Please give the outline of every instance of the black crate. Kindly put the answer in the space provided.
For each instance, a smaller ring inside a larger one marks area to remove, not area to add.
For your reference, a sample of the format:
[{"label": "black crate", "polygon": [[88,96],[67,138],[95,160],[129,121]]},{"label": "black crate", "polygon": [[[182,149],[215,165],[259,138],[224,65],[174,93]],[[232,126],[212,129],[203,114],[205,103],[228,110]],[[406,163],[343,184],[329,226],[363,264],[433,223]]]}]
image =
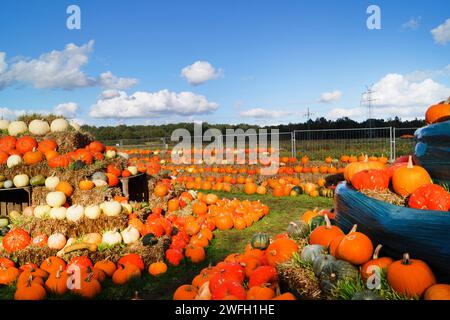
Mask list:
[{"label": "black crate", "polygon": [[4,216],[9,214],[13,210],[21,211],[26,207],[31,205],[31,187],[27,187],[23,188],[0,189],[0,214]]}]

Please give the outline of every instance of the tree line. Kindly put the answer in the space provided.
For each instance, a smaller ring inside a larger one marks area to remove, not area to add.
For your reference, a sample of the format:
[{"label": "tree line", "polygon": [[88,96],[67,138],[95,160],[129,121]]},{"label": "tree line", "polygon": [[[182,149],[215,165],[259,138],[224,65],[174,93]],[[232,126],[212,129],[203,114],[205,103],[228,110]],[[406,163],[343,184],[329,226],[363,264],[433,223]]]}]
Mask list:
[{"label": "tree line", "polygon": [[[309,121],[301,123],[296,123],[282,124],[274,126],[262,126],[246,124],[245,123],[233,125],[227,124],[215,124],[203,123],[203,132],[210,128],[215,128],[221,130],[224,134],[227,129],[243,129],[244,131],[251,128],[256,129],[277,129],[281,132],[291,132],[294,130],[309,130],[330,129],[371,128],[390,127],[402,128],[421,127],[425,125],[425,121],[421,119],[409,120],[402,120],[398,118],[383,120],[385,119],[374,119],[358,122],[348,118],[340,118],[336,120],[330,120],[322,117],[314,120],[310,119]],[[83,125],[83,129],[93,134],[97,139],[102,140],[139,139],[145,138],[170,137],[172,133],[175,129],[183,128],[188,130],[193,136],[194,132],[194,127],[193,123],[179,123],[175,124],[147,125],[136,125],[98,126]]]}]

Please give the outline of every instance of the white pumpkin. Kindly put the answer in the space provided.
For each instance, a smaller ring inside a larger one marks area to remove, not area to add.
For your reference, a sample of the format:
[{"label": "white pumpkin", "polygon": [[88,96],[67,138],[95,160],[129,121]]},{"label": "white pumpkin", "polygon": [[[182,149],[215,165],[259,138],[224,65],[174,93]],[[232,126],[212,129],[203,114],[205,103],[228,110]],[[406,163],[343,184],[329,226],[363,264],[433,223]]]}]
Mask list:
[{"label": "white pumpkin", "polygon": [[50,126],[51,130],[51,132],[62,132],[67,130],[69,126],[69,125],[68,121],[62,118],[57,119],[53,120]]},{"label": "white pumpkin", "polygon": [[16,188],[20,188],[28,186],[29,182],[29,178],[28,175],[24,174],[19,174],[21,175],[16,175],[13,179],[13,183]]},{"label": "white pumpkin", "polygon": [[60,191],[51,191],[53,192],[49,192],[46,197],[46,203],[52,207],[61,207],[66,201],[66,197],[64,193]]},{"label": "white pumpkin", "polygon": [[101,210],[99,206],[97,205],[90,205],[85,208],[85,212],[84,213],[87,218],[92,219],[97,219],[99,218],[101,214]]},{"label": "white pumpkin", "polygon": [[3,186],[3,188],[8,189],[12,188],[13,186],[13,181],[9,180],[5,180],[7,181],[4,181]]},{"label": "white pumpkin", "polygon": [[102,210],[105,214],[107,216],[117,216],[121,213],[122,209],[122,207],[120,203],[116,201],[108,201],[103,203]]},{"label": "white pumpkin", "polygon": [[66,214],[67,210],[65,207],[53,207],[55,208],[51,208],[49,215],[50,215],[50,218],[59,220],[63,220],[66,218]]},{"label": "white pumpkin", "polygon": [[107,159],[111,159],[116,157],[116,151],[109,149],[111,150],[107,150],[105,154],[105,158]]},{"label": "white pumpkin", "polygon": [[4,119],[0,119],[0,130],[7,130],[9,126],[10,122],[10,121]]},{"label": "white pumpkin", "polygon": [[76,222],[80,220],[84,215],[84,207],[80,205],[71,205],[67,210],[66,215],[66,219],[69,221]]},{"label": "white pumpkin", "polygon": [[59,250],[63,248],[66,244],[66,237],[61,233],[55,233],[51,235],[50,235],[48,239],[47,244],[50,249],[55,249]]},{"label": "white pumpkin", "polygon": [[18,155],[12,155],[8,157],[7,162],[7,166],[8,168],[12,168],[13,167],[21,164],[22,162],[22,158]]},{"label": "white pumpkin", "polygon": [[129,155],[123,152],[119,152],[115,153],[120,157],[128,160],[129,159]]},{"label": "white pumpkin", "polygon": [[128,166],[127,169],[132,175],[136,175],[138,172],[138,170],[136,166]]},{"label": "white pumpkin", "polygon": [[69,124],[75,131],[79,131],[81,128],[79,124],[73,121],[70,121]]},{"label": "white pumpkin", "polygon": [[121,232],[121,234],[123,241],[125,244],[129,244],[134,243],[138,241],[140,237],[140,234],[138,230],[134,227],[130,225],[131,226],[129,226]]},{"label": "white pumpkin", "polygon": [[57,176],[50,176],[45,180],[45,184],[46,188],[52,191],[54,191],[55,190],[57,185],[59,184],[60,180]]},{"label": "white pumpkin", "polygon": [[125,210],[125,213],[129,215],[130,214],[131,214],[133,210],[131,205],[128,203],[121,203],[121,205],[124,212]]},{"label": "white pumpkin", "polygon": [[33,216],[34,214],[34,208],[33,206],[29,206],[25,208],[24,207],[23,214],[25,216]]},{"label": "white pumpkin", "polygon": [[37,218],[43,218],[46,216],[50,216],[51,207],[47,205],[40,205],[36,206],[33,212],[33,215]]},{"label": "white pumpkin", "polygon": [[22,121],[14,121],[10,123],[8,127],[8,133],[12,136],[16,136],[19,134],[25,133],[28,129],[28,127],[26,123]]},{"label": "white pumpkin", "polygon": [[50,127],[48,123],[48,122],[41,120],[36,119],[31,121],[28,127],[28,129],[30,132],[31,133],[38,136],[42,136],[50,132]]},{"label": "white pumpkin", "polygon": [[110,246],[113,246],[122,242],[122,238],[121,234],[118,231],[114,230],[110,230],[112,231],[107,231],[104,233],[103,234],[102,238],[102,242]]},{"label": "white pumpkin", "polygon": [[99,179],[95,179],[91,181],[94,183],[95,187],[101,187],[108,186],[108,183],[106,181]]}]

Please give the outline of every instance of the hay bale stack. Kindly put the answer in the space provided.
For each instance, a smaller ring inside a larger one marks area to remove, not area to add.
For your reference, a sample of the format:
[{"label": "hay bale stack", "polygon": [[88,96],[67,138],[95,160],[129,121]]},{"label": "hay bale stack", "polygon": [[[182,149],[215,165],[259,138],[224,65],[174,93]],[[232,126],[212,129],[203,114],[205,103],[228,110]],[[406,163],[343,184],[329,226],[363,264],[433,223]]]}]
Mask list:
[{"label": "hay bale stack", "polygon": [[84,217],[77,222],[70,222],[66,220],[48,219],[41,219],[33,217],[21,217],[21,219],[12,221],[13,226],[24,229],[33,236],[44,234],[50,235],[57,232],[64,234],[67,238],[71,237],[78,238],[89,233],[101,233],[106,230],[111,230],[115,229],[122,230],[126,228],[128,224],[128,219],[127,215],[123,214],[116,217],[110,217],[102,215],[97,219],[94,220]]},{"label": "hay bale stack", "polygon": [[[77,204],[85,207],[91,205],[98,205],[102,203],[107,200],[111,200],[114,196],[122,194],[119,188],[99,188],[101,187],[88,190],[80,190],[79,188],[75,188],[73,195],[70,198],[69,204]],[[46,205],[46,196],[51,191],[44,187],[34,187],[32,194],[32,206],[42,205]]]},{"label": "hay bale stack", "polygon": [[[84,250],[76,251],[63,255],[62,258],[68,263],[73,257],[86,256],[91,259],[94,264],[98,261],[105,260],[109,260],[116,262],[124,255],[130,253],[140,254],[146,266],[154,262],[161,261],[164,259],[164,255],[170,244],[170,238],[166,236],[159,238],[157,245],[151,246],[144,246],[140,243],[123,247],[119,247],[117,246],[112,249],[106,249],[101,251],[91,252]],[[59,251],[47,248],[49,247],[41,247],[29,246],[28,248],[11,253],[8,253],[4,250],[0,252],[0,257],[11,259],[17,262],[17,264],[22,265],[28,262],[31,262],[39,264],[50,256],[54,256]]]}]

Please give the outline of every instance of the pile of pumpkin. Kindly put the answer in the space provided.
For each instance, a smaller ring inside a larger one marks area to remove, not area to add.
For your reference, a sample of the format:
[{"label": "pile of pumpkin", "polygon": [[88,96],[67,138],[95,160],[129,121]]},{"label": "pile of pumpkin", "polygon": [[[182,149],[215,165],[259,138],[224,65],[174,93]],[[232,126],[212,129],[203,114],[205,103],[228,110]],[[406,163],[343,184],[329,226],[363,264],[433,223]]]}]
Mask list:
[{"label": "pile of pumpkin", "polygon": [[[408,253],[404,254],[401,260],[394,261],[391,257],[380,257],[381,244],[374,250],[372,242],[365,234],[358,232],[356,224],[347,235],[338,227],[331,224],[327,211],[308,211],[296,222],[292,222],[288,229],[288,234],[295,239],[309,237],[309,244],[302,249],[301,258],[304,262],[311,264],[315,274],[320,280],[320,287],[325,294],[329,294],[341,281],[362,279],[365,287],[378,281],[378,285],[384,276],[391,289],[400,295],[407,298],[423,298],[427,300],[442,299],[450,299],[450,284],[436,284],[436,279],[431,269],[425,262],[418,259],[411,259]],[[366,290],[358,294],[359,299],[383,299],[376,294],[376,290]]]},{"label": "pile of pumpkin", "polygon": [[344,174],[345,179],[350,183],[358,190],[364,190],[385,191],[390,189],[400,196],[406,199],[409,207],[418,209],[446,211],[450,211],[450,193],[441,186],[433,183],[429,174],[423,167],[413,164],[412,156],[407,156],[398,158],[392,165],[387,167],[383,164],[377,161],[371,161],[366,157],[364,161],[356,162],[349,164],[346,168]]},{"label": "pile of pumpkin", "polygon": [[[145,269],[143,259],[138,254],[128,254],[123,256],[115,263],[109,260],[104,260],[98,261],[94,264],[87,256],[74,257],[67,263],[62,259],[56,256],[50,256],[38,265],[34,263],[27,263],[17,268],[12,260],[4,258],[0,258],[0,284],[5,285],[15,285],[15,289],[14,300],[42,300],[46,298],[47,294],[51,296],[60,296],[70,293],[88,299],[94,298],[101,293],[102,285],[106,278],[111,278],[113,284],[122,286],[134,278],[140,278]],[[150,275],[157,276],[167,271],[167,267],[164,262],[156,262],[148,265],[148,271]]]},{"label": "pile of pumpkin", "polygon": [[289,292],[281,293],[277,274],[276,265],[289,260],[292,256],[299,248],[296,242],[285,235],[277,236],[269,245],[270,239],[266,234],[256,234],[252,239],[250,244],[246,247],[244,253],[231,254],[222,261],[215,265],[202,269],[200,273],[193,279],[191,284],[184,284],[177,288],[173,296],[173,300],[292,300],[296,300],[295,296]]}]

